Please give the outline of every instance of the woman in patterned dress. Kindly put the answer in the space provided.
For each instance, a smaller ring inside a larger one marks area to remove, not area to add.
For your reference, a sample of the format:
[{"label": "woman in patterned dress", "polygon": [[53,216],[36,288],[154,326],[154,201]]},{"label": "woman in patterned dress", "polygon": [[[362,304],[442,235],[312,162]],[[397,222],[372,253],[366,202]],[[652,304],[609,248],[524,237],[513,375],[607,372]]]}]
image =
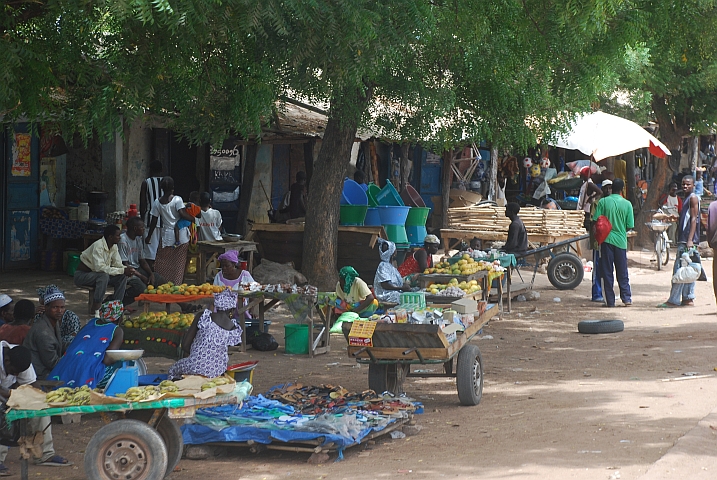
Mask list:
[{"label": "woman in patterned dress", "polygon": [[170,379],[175,379],[185,375],[200,375],[211,378],[217,377],[225,372],[228,364],[228,346],[240,344],[242,331],[236,319],[231,318],[230,314],[236,308],[237,300],[237,294],[228,289],[214,294],[214,305],[217,311],[212,313],[208,308],[197,314],[182,343],[183,349],[189,356],[179,360],[169,369],[168,375]]}]

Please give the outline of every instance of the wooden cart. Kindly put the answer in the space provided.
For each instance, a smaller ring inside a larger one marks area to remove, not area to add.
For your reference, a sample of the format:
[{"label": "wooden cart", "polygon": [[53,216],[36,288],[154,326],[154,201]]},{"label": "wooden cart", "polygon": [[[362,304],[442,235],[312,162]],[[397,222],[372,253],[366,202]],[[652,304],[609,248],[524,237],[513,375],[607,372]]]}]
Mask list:
[{"label": "wooden cart", "polygon": [[[39,417],[114,412],[123,413],[124,417],[110,422],[99,429],[90,440],[85,450],[84,467],[86,477],[93,480],[140,480],[161,479],[172,472],[182,457],[183,449],[182,432],[173,418],[192,418],[197,408],[227,404],[238,403],[239,399],[235,394],[224,394],[206,399],[184,398],[174,398],[155,401],[100,405],[72,406],[39,410],[25,410],[11,409],[5,415],[9,422],[19,422],[20,436],[29,435],[27,419]],[[21,459],[21,480],[28,480],[28,459]]]},{"label": "wooden cart", "polygon": [[[450,344],[439,325],[395,324],[377,323],[372,338],[373,346],[369,347],[348,346],[348,355],[356,359],[358,363],[369,364],[369,387],[377,392],[388,391],[395,394],[404,393],[403,384],[407,376],[424,377],[456,377],[459,400],[462,405],[476,405],[481,401],[483,386],[483,360],[478,346],[469,343],[498,311],[498,305],[492,303],[481,316]],[[444,373],[411,372],[410,367],[414,364],[443,364]],[[348,342],[351,323],[343,323],[342,330]]]}]

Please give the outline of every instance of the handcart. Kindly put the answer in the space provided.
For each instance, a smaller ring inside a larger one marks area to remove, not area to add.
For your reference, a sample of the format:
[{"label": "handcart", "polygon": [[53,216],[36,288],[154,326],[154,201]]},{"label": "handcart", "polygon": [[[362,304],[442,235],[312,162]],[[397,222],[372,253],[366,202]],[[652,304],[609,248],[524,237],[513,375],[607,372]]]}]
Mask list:
[{"label": "handcart", "polygon": [[[483,386],[483,360],[478,346],[468,343],[498,312],[498,305],[490,303],[479,317],[451,342],[438,325],[377,323],[371,339],[372,346],[347,346],[348,355],[356,359],[359,364],[369,364],[368,382],[370,389],[380,393],[386,391],[396,394],[404,393],[403,386],[406,377],[456,377],[459,400],[462,405],[476,405],[481,401]],[[444,373],[411,372],[410,367],[415,364],[443,364]],[[352,324],[344,323],[341,328],[348,342]]]},{"label": "handcart", "polygon": [[[182,433],[174,418],[192,418],[197,408],[227,404],[238,403],[239,397],[234,394],[221,394],[207,399],[187,398],[173,398],[154,401],[96,405],[70,406],[37,410],[10,409],[5,415],[8,422],[19,422],[21,438],[29,434],[27,420],[31,418],[75,414],[107,413],[112,412],[123,414],[123,418],[112,421],[99,429],[89,441],[84,453],[84,468],[86,477],[93,480],[150,480],[161,479],[172,472],[182,457],[183,447]],[[28,459],[21,459],[21,480],[28,480]]]}]

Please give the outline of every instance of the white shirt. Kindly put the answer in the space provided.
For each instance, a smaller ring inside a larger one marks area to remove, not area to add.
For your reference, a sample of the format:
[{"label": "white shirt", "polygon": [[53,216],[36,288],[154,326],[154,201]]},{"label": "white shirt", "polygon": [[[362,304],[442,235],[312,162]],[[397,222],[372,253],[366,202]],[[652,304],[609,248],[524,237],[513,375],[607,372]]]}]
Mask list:
[{"label": "white shirt", "polygon": [[[175,241],[174,228],[177,222],[183,218],[178,214],[179,210],[185,208],[184,202],[180,196],[175,195],[166,205],[160,203],[159,199],[154,202],[151,209],[151,215],[157,217],[161,220],[161,233],[162,245],[165,247],[174,245]],[[179,237],[180,245],[189,242],[189,231],[187,227],[179,231]]]},{"label": "white shirt", "polygon": [[31,363],[27,369],[16,376],[7,374],[4,368],[4,360],[3,356],[4,352],[4,347],[8,347],[11,349],[17,347],[17,345],[10,344],[5,341],[0,341],[0,386],[5,389],[9,389],[16,383],[22,385],[34,383],[37,379],[35,371]]},{"label": "white shirt", "polygon": [[220,228],[222,224],[222,214],[217,210],[210,208],[206,211],[202,211],[198,220],[200,240],[222,240],[222,236],[220,232]]},{"label": "white shirt", "polygon": [[584,210],[588,215],[590,214],[592,201],[587,201],[587,195],[588,183],[593,183],[592,179],[588,179],[581,187],[580,191],[579,196],[577,207],[578,210]]},{"label": "white shirt", "polygon": [[128,262],[129,266],[140,269],[139,260],[144,258],[143,252],[144,248],[144,242],[141,236],[136,236],[134,240],[129,238],[126,232],[123,232],[120,237],[120,241],[117,246],[119,255],[123,262]]}]

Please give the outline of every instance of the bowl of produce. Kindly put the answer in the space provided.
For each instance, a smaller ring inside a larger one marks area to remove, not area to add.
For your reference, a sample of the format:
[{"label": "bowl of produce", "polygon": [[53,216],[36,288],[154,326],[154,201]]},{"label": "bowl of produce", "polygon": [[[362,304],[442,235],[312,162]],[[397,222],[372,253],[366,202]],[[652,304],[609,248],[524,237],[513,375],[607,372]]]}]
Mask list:
[{"label": "bowl of produce", "polygon": [[105,355],[107,358],[114,362],[121,361],[139,360],[143,356],[144,350],[106,350]]}]

